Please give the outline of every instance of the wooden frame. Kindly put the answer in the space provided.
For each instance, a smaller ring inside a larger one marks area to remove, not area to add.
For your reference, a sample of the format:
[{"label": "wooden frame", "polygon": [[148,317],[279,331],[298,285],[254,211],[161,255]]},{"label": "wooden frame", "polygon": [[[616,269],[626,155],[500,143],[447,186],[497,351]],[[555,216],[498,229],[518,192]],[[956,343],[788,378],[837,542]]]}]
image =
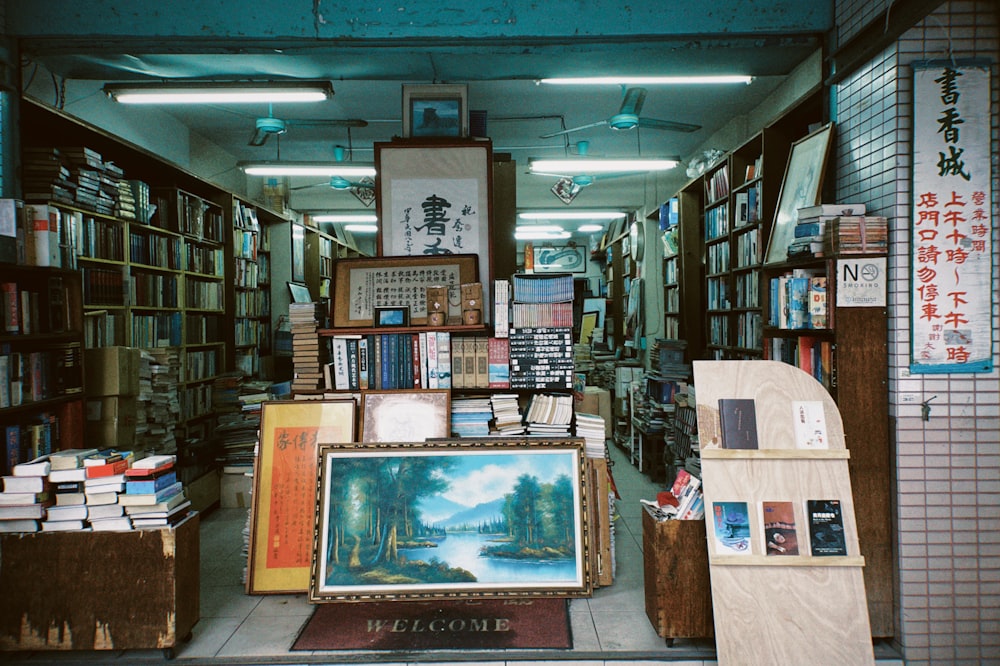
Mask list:
[{"label": "wooden frame", "polygon": [[764,264],[781,263],[787,261],[787,250],[794,238],[794,229],[797,222],[798,209],[814,205],[819,202],[833,131],[833,123],[829,123],[793,143],[782,184],[771,230]]},{"label": "wooden frame", "polygon": [[479,257],[478,277],[467,281],[491,285],[492,201],[492,143],[487,140],[445,140],[417,139],[374,143],[375,166],[379,175],[376,184],[376,211],[380,222],[377,243],[381,256],[434,256],[471,253]]},{"label": "wooden frame", "polygon": [[447,438],[450,433],[450,389],[430,389],[426,390],[403,390],[367,391],[362,394],[361,412],[362,416],[361,441],[388,443],[407,441],[421,441],[433,438]]},{"label": "wooden frame", "polygon": [[259,452],[255,459],[250,525],[246,592],[252,594],[304,592],[308,590],[313,537],[315,489],[320,444],[354,442],[356,402],[348,400],[270,401],[262,404]]},{"label": "wooden frame", "polygon": [[454,254],[435,256],[355,258],[338,260],[334,266],[334,282],[333,327],[373,327],[375,308],[392,307],[408,307],[411,325],[425,325],[427,320],[425,290],[429,286],[445,285],[449,287],[449,320],[461,321],[461,299],[459,289],[460,284],[476,281],[478,273],[478,256]]},{"label": "wooden frame", "polygon": [[[328,446],[321,449],[316,536],[309,600],[321,601],[413,598],[587,596],[592,589],[588,559],[588,532],[585,461],[581,439],[510,441],[487,438],[387,445]],[[544,497],[551,510],[541,511],[536,499]]]},{"label": "wooden frame", "polygon": [[468,90],[467,84],[451,84],[417,85],[403,84],[402,89],[402,136],[407,137],[467,137],[469,133],[469,122],[467,98]]}]

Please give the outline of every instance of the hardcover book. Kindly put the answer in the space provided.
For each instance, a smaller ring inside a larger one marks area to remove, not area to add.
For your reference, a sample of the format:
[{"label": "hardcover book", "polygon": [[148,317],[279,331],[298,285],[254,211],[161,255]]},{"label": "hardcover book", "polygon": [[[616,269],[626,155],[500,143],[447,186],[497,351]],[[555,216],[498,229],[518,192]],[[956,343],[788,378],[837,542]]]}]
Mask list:
[{"label": "hardcover book", "polygon": [[816,556],[846,556],[847,552],[842,515],[841,504],[840,500],[807,500],[807,511],[810,539],[811,555]]},{"label": "hardcover book", "polygon": [[796,448],[802,449],[828,449],[828,444],[824,409],[822,401],[792,401]]},{"label": "hardcover book", "polygon": [[712,533],[716,546],[716,555],[751,555],[751,541],[748,508],[747,502],[737,501],[712,502]]},{"label": "hardcover book", "polygon": [[721,428],[721,447],[727,449],[758,449],[758,443],[754,400],[741,398],[719,398],[719,408]]},{"label": "hardcover book", "polygon": [[790,556],[799,554],[794,509],[792,501],[763,501],[762,508],[765,543],[765,553],[769,556]]}]

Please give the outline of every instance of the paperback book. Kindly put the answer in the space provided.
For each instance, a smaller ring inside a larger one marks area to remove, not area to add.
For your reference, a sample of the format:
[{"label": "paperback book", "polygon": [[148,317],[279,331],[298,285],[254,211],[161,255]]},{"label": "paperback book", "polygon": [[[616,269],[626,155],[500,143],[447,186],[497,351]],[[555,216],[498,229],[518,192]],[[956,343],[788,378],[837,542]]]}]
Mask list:
[{"label": "paperback book", "polygon": [[769,556],[790,556],[799,554],[793,501],[763,501],[762,508],[765,543],[765,553]]},{"label": "paperback book", "polygon": [[712,503],[712,533],[716,546],[716,555],[751,555],[751,540],[748,507],[747,502],[737,501],[721,501]]},{"label": "paperback book", "polygon": [[807,500],[807,511],[809,528],[811,555],[816,556],[847,556],[846,540],[844,530],[841,504],[839,500],[825,499],[827,500]]}]

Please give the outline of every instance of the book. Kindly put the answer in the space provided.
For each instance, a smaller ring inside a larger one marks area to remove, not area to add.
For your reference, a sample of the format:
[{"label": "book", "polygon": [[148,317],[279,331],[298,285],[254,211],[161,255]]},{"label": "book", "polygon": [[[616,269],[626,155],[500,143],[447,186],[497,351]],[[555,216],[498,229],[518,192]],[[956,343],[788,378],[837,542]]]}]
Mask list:
[{"label": "book", "polygon": [[150,505],[165,501],[165,500],[182,491],[182,483],[178,481],[153,493],[145,493],[127,494],[119,495],[118,501],[122,506],[143,505]]},{"label": "book", "polygon": [[86,496],[84,492],[56,492],[54,494],[55,506],[76,506],[86,504]]},{"label": "book", "polygon": [[764,529],[765,554],[769,556],[790,556],[799,554],[793,501],[762,501],[762,521]]},{"label": "book", "polygon": [[132,520],[127,516],[119,516],[95,519],[92,517],[89,522],[93,531],[128,531],[133,529]]},{"label": "book", "polygon": [[45,517],[46,509],[52,504],[49,502],[37,503],[13,505],[0,505],[0,520],[17,519],[34,519],[39,520]]},{"label": "book", "polygon": [[34,519],[11,519],[9,520],[0,520],[0,533],[30,533],[39,531],[39,521]]},{"label": "book", "polygon": [[509,389],[510,383],[509,338],[491,337],[488,340],[488,388]]},{"label": "book", "polygon": [[866,208],[864,203],[846,203],[842,204],[820,204],[797,209],[797,219],[804,219],[825,216],[857,216],[865,214]]},{"label": "book", "polygon": [[97,453],[99,449],[93,448],[75,448],[56,451],[52,452],[49,457],[50,465],[50,470],[54,471],[56,470],[75,469],[82,466],[82,461],[88,457]]},{"label": "book", "polygon": [[155,493],[173,484],[177,481],[176,471],[169,471],[159,476],[147,479],[139,479],[135,478],[128,480],[125,484],[125,493],[130,494]]},{"label": "book", "polygon": [[712,527],[711,532],[715,542],[717,555],[751,555],[751,540],[748,507],[747,502],[737,501],[718,501],[712,503]]},{"label": "book", "polygon": [[87,519],[88,513],[88,507],[82,504],[78,505],[60,506],[51,506],[47,508],[46,515],[46,521],[75,520],[83,520]]},{"label": "book", "polygon": [[721,429],[721,447],[727,449],[758,449],[757,431],[754,400],[741,398],[719,398],[719,409]]},{"label": "book", "polygon": [[41,476],[23,477],[9,475],[2,477],[2,482],[3,493],[40,493],[46,490],[47,484],[46,478]]},{"label": "book", "polygon": [[173,465],[176,461],[176,455],[170,454],[158,454],[149,456],[133,461],[132,467],[125,473],[130,476],[134,470],[137,474],[142,470],[153,470],[165,467],[169,465]]},{"label": "book", "polygon": [[86,468],[78,467],[80,468],[62,469],[53,470],[49,472],[48,476],[49,482],[56,483],[82,481],[86,480]]},{"label": "book", "polygon": [[451,336],[449,331],[438,331],[436,337],[437,341],[438,373],[438,388],[445,389],[451,388],[452,384],[451,379]]},{"label": "book", "polygon": [[807,294],[808,306],[807,305],[808,319],[808,328],[817,329],[823,329],[828,327],[827,277],[823,276],[809,277]]},{"label": "book", "polygon": [[823,401],[793,401],[792,405],[794,425],[794,431],[796,447],[800,449],[827,449],[829,445],[827,435]]},{"label": "book", "polygon": [[124,507],[117,503],[94,505],[88,505],[88,519],[92,521],[102,519],[117,517],[124,515]]},{"label": "book", "polygon": [[88,479],[112,476],[123,474],[128,468],[131,461],[131,452],[127,457],[111,462],[100,464],[95,464],[84,467],[85,475]]},{"label": "book", "polygon": [[85,524],[83,520],[58,520],[52,521],[46,520],[41,522],[41,531],[45,532],[64,531],[81,531],[85,529]]},{"label": "book", "polygon": [[489,359],[489,340],[485,337],[474,337],[475,353],[475,377],[474,388],[487,388],[489,384],[489,373],[488,369]]},{"label": "book", "polygon": [[162,500],[152,504],[142,505],[123,505],[126,512],[132,516],[138,516],[143,514],[164,513],[168,512],[185,502],[190,503],[183,492],[178,492]]},{"label": "book", "polygon": [[811,556],[847,556],[846,540],[843,524],[841,501],[832,499],[807,500],[807,516],[809,532]]}]

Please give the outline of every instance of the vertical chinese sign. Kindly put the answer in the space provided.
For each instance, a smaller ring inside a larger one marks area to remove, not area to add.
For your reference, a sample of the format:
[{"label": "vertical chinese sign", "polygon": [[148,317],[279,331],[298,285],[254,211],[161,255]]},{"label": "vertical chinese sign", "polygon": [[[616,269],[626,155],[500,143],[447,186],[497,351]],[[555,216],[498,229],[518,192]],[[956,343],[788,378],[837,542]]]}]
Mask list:
[{"label": "vertical chinese sign", "polygon": [[479,280],[484,286],[490,285],[491,269],[492,182],[492,147],[489,141],[479,140],[451,143],[398,140],[392,142],[375,144],[375,160],[378,173],[376,199],[380,227],[379,244],[382,256],[434,256],[458,254],[478,254]]},{"label": "vertical chinese sign", "polygon": [[913,219],[911,229],[911,373],[975,373],[992,371],[992,339],[991,310],[992,280],[992,210],[990,142],[990,69],[978,64],[959,65],[950,61],[922,63],[914,66],[913,173]]},{"label": "vertical chinese sign", "polygon": [[253,594],[302,592],[308,590],[313,553],[318,477],[318,453],[321,444],[354,442],[355,428],[355,404],[353,400],[330,400],[326,401],[268,401],[262,407],[259,449],[255,461],[251,516],[247,592]]}]

